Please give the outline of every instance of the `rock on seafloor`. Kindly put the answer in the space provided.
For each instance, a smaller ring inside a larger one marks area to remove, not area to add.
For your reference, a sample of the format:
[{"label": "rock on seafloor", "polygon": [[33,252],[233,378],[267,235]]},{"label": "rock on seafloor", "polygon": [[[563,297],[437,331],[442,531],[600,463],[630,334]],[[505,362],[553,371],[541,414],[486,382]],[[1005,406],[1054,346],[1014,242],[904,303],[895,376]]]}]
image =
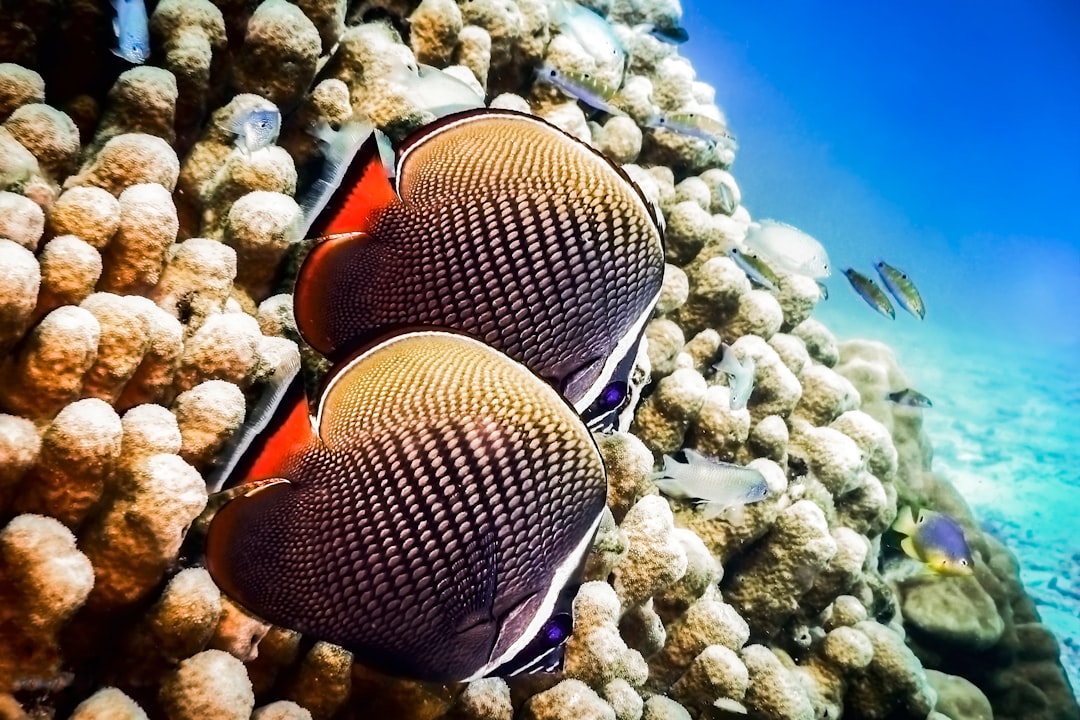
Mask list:
[{"label": "rock on seafloor", "polygon": [[[729,255],[744,242],[752,220],[732,168],[736,147],[650,126],[653,115],[692,112],[724,123],[713,90],[673,46],[647,31],[679,26],[681,9],[675,0],[589,2],[589,10],[569,0],[261,0],[163,0],[151,4],[149,62],[132,69],[112,53],[109,3],[9,3],[0,8],[0,716],[15,718],[451,718],[457,720],[747,718],[1079,720],[1080,712],[1059,662],[1058,641],[1041,622],[1009,550],[983,532],[947,479],[932,471],[932,444],[918,415],[882,401],[887,390],[908,385],[895,353],[882,343],[840,340],[812,314],[820,293],[811,278],[785,274],[774,290],[756,287]],[[198,536],[210,472],[273,376],[311,354],[298,346],[289,281],[305,248],[303,193],[318,175],[322,132],[370,122],[396,140],[437,116],[442,100],[416,90],[418,64],[435,66],[495,107],[535,113],[598,149],[621,167],[666,221],[667,265],[633,378],[633,403],[619,432],[596,436],[608,473],[608,500],[574,604],[575,624],[561,673],[432,686],[365,669],[348,650],[254,618],[220,590],[199,563]],[[770,497],[708,517],[691,501],[662,496],[653,480],[665,457],[686,448],[760,470]],[[941,509],[961,523],[975,556],[975,573],[959,578],[934,577],[890,546],[886,534],[901,504]],[[615,83],[609,116],[598,115],[535,75],[542,62]],[[248,152],[228,121],[255,109],[283,114],[278,142]],[[732,408],[733,382],[715,367],[725,352],[754,369],[746,407]],[[608,24],[611,46],[579,31],[578,23]]]}]

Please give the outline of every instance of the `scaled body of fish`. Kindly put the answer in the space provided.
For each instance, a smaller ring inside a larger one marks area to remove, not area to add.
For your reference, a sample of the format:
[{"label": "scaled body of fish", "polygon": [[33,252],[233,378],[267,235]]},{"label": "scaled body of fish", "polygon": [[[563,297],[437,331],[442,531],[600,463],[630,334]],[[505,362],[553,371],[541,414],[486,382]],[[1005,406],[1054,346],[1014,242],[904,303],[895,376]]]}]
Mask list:
[{"label": "scaled body of fish", "polygon": [[146,62],[150,55],[148,21],[145,0],[111,0],[116,16],[113,21],[113,31],[117,38],[117,47],[112,52],[123,59],[134,64],[141,64]]},{"label": "scaled body of fish", "polygon": [[790,273],[807,276],[815,280],[821,280],[831,275],[831,267],[828,255],[821,243],[806,233],[785,223],[765,219],[760,221],[751,223],[744,242],[750,252],[755,253],[774,268]]},{"label": "scaled body of fish", "polygon": [[713,365],[713,369],[726,375],[731,392],[730,406],[732,410],[740,410],[745,408],[754,388],[756,365],[754,359],[749,356],[740,361],[728,344],[721,344],[721,350],[723,354],[720,362]]},{"label": "scaled body of fish", "polygon": [[877,261],[875,267],[886,288],[903,308],[921,319],[925,318],[925,306],[916,287],[907,274],[883,261]]},{"label": "scaled body of fish", "polygon": [[613,85],[605,82],[591,73],[562,70],[546,63],[537,68],[537,77],[544,82],[553,85],[567,95],[576,99],[597,110],[614,115],[625,115],[622,111],[612,105],[611,101],[618,89]]},{"label": "scaled body of fish", "polygon": [[237,112],[230,120],[223,124],[224,129],[236,135],[236,144],[243,152],[250,154],[268,146],[277,140],[281,127],[281,113],[275,108],[252,108],[245,111]]},{"label": "scaled body of fish", "polygon": [[216,513],[207,532],[206,563],[211,576],[227,595],[267,621],[343,646],[380,671],[427,681],[447,682],[554,667],[571,625],[570,608],[585,557],[605,505],[606,477],[597,446],[575,411],[556,391],[521,364],[476,340],[457,333],[416,328],[377,342],[336,366],[319,396],[315,417],[308,416],[306,403],[292,404],[291,444],[282,440],[269,462],[256,462],[265,478],[250,484]]},{"label": "scaled body of fish", "polygon": [[887,399],[899,405],[910,407],[923,409],[932,407],[932,402],[927,396],[911,388],[906,388],[899,391],[888,393]]},{"label": "scaled body of fish", "polygon": [[738,248],[732,247],[727,254],[743,272],[756,284],[769,290],[774,291],[778,289],[779,278],[766,262],[754,254],[742,252]]},{"label": "scaled body of fish", "polygon": [[644,123],[649,127],[666,130],[705,141],[711,145],[717,145],[722,144],[734,147],[734,138],[723,123],[702,113],[690,112],[682,113],[664,113],[655,115],[647,119]]},{"label": "scaled body of fish", "polygon": [[666,454],[663,459],[663,469],[653,474],[653,481],[664,494],[677,499],[693,500],[702,507],[704,519],[712,519],[729,507],[758,501],[767,497],[769,493],[768,485],[763,475],[756,469],[710,459],[689,448],[681,450],[687,462],[681,462]]},{"label": "scaled body of fish", "polygon": [[869,277],[851,268],[847,268],[844,272],[854,290],[871,307],[886,316],[895,319],[895,311],[888,297],[882,289]]},{"label": "scaled body of fish", "polygon": [[551,23],[563,34],[573,38],[584,51],[588,53],[602,66],[624,68],[627,53],[609,21],[597,12],[572,0],[554,0],[550,13]]},{"label": "scaled body of fish", "polygon": [[913,515],[911,507],[905,506],[900,511],[891,529],[905,536],[901,543],[901,547],[907,555],[922,562],[932,571],[945,575],[969,575],[973,573],[974,562],[962,529],[953,519],[942,513],[924,509],[919,511],[917,518]]},{"label": "scaled body of fish", "polygon": [[374,142],[370,137],[344,170],[314,223],[312,233],[324,237],[305,258],[296,281],[294,309],[300,334],[318,351],[335,360],[351,348],[396,326],[431,325],[461,330],[512,356],[552,383],[591,421],[591,406],[612,381],[627,381],[647,320],[659,294],[664,268],[662,233],[653,208],[621,168],[590,147],[534,116],[508,111],[483,110],[448,116],[411,134],[398,149],[394,184],[388,182]]}]

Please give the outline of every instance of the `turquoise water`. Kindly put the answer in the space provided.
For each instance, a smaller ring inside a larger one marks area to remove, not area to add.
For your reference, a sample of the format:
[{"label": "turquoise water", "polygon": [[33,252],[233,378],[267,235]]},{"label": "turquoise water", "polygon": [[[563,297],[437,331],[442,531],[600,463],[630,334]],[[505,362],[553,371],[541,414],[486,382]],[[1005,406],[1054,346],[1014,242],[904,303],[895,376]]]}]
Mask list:
[{"label": "turquoise water", "polygon": [[[924,428],[934,447],[933,470],[953,482],[971,506],[983,527],[1004,542],[1019,557],[1022,577],[1045,623],[1057,634],[1062,647],[1062,659],[1074,688],[1080,687],[1080,546],[1077,529],[1080,518],[1080,357],[1031,344],[996,342],[989,337],[934,323],[932,304],[925,322],[902,316],[895,321],[876,315],[868,308],[856,313],[844,303],[826,303],[817,315],[842,338],[866,337],[890,343],[913,386],[931,397],[935,407],[924,411]],[[841,277],[829,281],[835,292],[848,292]]]},{"label": "turquoise water", "polygon": [[[1080,358],[1080,215],[1074,209],[1080,186],[1080,94],[1064,91],[1080,74],[1080,7],[1061,2],[883,6],[787,2],[717,7],[690,0],[683,7],[691,38],[681,51],[712,86],[740,145],[733,171],[752,217],[786,221],[815,236],[828,249],[834,266],[829,299],[814,313],[841,338],[867,337],[891,344],[914,387],[933,398],[924,426],[935,450],[933,468],[957,486],[984,526],[1018,554],[1024,579],[1045,622],[1057,633],[1073,688],[1080,688]],[[851,266],[870,276],[879,258],[910,273],[929,308],[922,323],[898,308],[895,322],[876,314],[854,294],[840,271]]]}]

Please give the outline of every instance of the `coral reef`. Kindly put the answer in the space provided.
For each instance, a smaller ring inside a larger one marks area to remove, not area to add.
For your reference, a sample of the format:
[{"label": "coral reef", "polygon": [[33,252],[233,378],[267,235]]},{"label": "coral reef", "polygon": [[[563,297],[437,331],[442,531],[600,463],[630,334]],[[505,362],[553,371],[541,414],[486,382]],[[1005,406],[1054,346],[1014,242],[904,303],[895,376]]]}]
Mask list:
[{"label": "coral reef", "polygon": [[[811,314],[820,294],[811,279],[785,275],[775,292],[756,288],[726,253],[744,240],[750,218],[730,168],[735,147],[647,127],[658,112],[697,112],[722,121],[713,93],[677,51],[639,28],[675,26],[681,13],[675,0],[596,2],[628,52],[626,77],[557,25],[548,0],[297,1],[162,0],[152,6],[150,64],[127,70],[110,55],[106,5],[20,3],[0,8],[0,447],[0,713],[3,717],[144,718],[590,718],[624,720],[715,717],[1078,720],[1080,712],[1060,665],[1057,641],[1040,621],[1009,550],[979,530],[962,498],[930,468],[931,446],[917,413],[885,403],[886,390],[907,386],[892,350],[876,342],[840,341]],[[371,673],[344,650],[253,619],[220,592],[183,543],[208,501],[205,477],[274,372],[297,358],[288,276],[302,250],[303,212],[295,197],[318,173],[314,128],[367,120],[397,138],[433,117],[403,85],[401,69],[417,62],[445,68],[485,92],[490,106],[534,111],[620,162],[665,217],[668,268],[639,362],[642,397],[624,431],[597,437],[609,477],[608,502],[574,606],[576,624],[561,673],[434,687]],[[687,447],[757,468],[769,482],[770,498],[706,520],[691,504],[659,496],[650,476],[662,455]],[[929,578],[883,540],[902,504],[939,508],[961,522],[977,558],[974,575]],[[544,59],[622,83],[611,103],[623,113],[599,123],[533,75]],[[279,144],[248,153],[237,147],[224,121],[251,108],[278,108],[286,118]],[[713,370],[722,343],[755,366],[754,391],[746,408],[733,410],[725,378]]]}]

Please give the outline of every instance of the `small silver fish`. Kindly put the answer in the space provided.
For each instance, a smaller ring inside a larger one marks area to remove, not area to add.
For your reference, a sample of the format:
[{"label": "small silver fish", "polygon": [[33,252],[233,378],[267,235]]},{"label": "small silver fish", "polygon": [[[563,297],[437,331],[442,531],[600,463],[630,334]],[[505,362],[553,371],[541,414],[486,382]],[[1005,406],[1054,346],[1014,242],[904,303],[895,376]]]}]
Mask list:
[{"label": "small silver fish", "polygon": [[663,456],[663,469],[653,474],[653,481],[664,494],[677,499],[692,499],[702,506],[705,519],[715,518],[728,507],[759,501],[770,495],[768,485],[763,475],[755,469],[708,458],[688,447],[682,450],[687,462],[681,462],[668,455]]},{"label": "small silver fish", "polygon": [[748,277],[753,282],[769,290],[774,291],[778,289],[779,278],[773,270],[759,257],[751,253],[743,252],[734,247],[728,251],[728,255],[735,263]]},{"label": "small silver fish", "polygon": [[537,73],[538,78],[545,82],[554,86],[566,94],[582,102],[591,107],[612,115],[624,115],[625,113],[609,104],[618,88],[601,80],[591,73],[568,71],[561,70],[549,64],[545,63],[538,68]]},{"label": "small silver fish", "polygon": [[756,366],[753,358],[749,356],[740,361],[727,344],[721,344],[723,355],[721,361],[713,365],[714,371],[723,373],[727,376],[731,394],[731,402],[730,406],[732,410],[740,410],[745,408],[754,388]]},{"label": "small silver fish", "polygon": [[645,123],[648,127],[667,130],[673,132],[702,140],[712,145],[723,144],[734,146],[734,136],[729,133],[724,123],[701,113],[691,112],[657,114],[647,119]]},{"label": "small silver fish", "polygon": [[865,300],[867,304],[882,314],[895,320],[895,311],[885,292],[870,278],[848,267],[844,272],[856,293]]},{"label": "small silver fish", "polygon": [[484,107],[484,98],[472,87],[456,77],[442,70],[426,64],[420,64],[413,68],[403,65],[394,76],[395,80],[406,86],[409,99],[418,107],[428,111],[440,118],[455,113]]},{"label": "small silver fish", "polygon": [[884,285],[901,306],[909,312],[921,319],[925,318],[925,307],[917,288],[906,273],[882,261],[877,261],[875,267]]},{"label": "small silver fish", "polygon": [[113,30],[117,37],[118,47],[112,50],[113,54],[133,64],[141,64],[146,62],[150,55],[150,51],[147,12],[144,0],[112,0],[112,5],[116,12],[116,16],[113,21]]},{"label": "small silver fish", "polygon": [[821,280],[831,276],[831,266],[827,252],[822,244],[812,236],[788,224],[768,219],[763,219],[759,221],[750,223],[744,242],[747,249],[765,260],[773,267],[786,272],[807,276],[815,280]]},{"label": "small silver fish", "polygon": [[552,24],[563,34],[572,38],[601,65],[608,67],[612,66],[621,68],[625,65],[626,51],[611,25],[606,18],[592,9],[571,0],[556,0],[550,11]]},{"label": "small silver fish", "polygon": [[281,126],[281,113],[275,108],[253,108],[246,111],[238,112],[229,122],[224,125],[224,129],[236,135],[236,144],[245,154],[250,154],[275,142],[280,132]]},{"label": "small silver fish", "polygon": [[927,396],[911,388],[907,388],[899,391],[892,392],[887,395],[887,399],[899,405],[916,408],[928,408],[932,407],[932,402]]}]

